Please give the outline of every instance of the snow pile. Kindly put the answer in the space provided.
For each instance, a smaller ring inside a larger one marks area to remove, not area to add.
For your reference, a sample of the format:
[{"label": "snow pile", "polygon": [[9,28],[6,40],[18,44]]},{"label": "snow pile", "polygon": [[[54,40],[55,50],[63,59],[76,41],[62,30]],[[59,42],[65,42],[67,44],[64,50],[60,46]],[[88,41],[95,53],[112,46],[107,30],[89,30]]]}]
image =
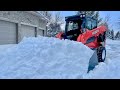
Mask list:
[{"label": "snow pile", "polygon": [[20,43],[14,47],[7,50],[5,54],[1,54],[0,57],[0,78],[32,78],[51,78],[49,79],[55,78],[59,79],[60,78],[66,78],[64,79],[73,78],[82,78],[82,75],[86,74],[88,67],[89,60],[93,53],[94,52],[87,47],[82,44],[83,43],[66,40],[60,40],[55,38],[41,37],[36,37],[38,38],[32,37],[28,37],[30,38],[24,38],[21,43]]},{"label": "snow pile", "polygon": [[106,47],[107,51],[107,55],[106,62],[104,63],[98,63],[100,64],[96,66],[94,70],[90,71],[89,74],[84,75],[84,77],[82,78],[89,79],[120,79],[120,41],[116,40],[109,40],[108,38]]}]

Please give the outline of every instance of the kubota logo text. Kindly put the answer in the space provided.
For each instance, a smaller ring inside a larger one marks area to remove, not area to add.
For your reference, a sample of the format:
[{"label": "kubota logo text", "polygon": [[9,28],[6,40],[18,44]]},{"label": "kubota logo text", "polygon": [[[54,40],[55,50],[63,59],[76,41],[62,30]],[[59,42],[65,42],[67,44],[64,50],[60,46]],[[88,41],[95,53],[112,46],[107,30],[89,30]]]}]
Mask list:
[{"label": "kubota logo text", "polygon": [[93,35],[99,32],[99,30],[95,30],[97,31],[92,32]]}]

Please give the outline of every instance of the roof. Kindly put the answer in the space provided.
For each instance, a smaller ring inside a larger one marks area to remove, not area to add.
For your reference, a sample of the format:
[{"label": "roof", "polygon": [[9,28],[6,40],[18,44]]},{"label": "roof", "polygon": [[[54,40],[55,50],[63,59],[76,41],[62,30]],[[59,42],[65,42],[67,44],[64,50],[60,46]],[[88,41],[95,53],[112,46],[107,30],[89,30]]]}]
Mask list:
[{"label": "roof", "polygon": [[65,17],[65,21],[73,20],[84,19],[86,17],[86,18],[90,18],[94,20],[97,20],[93,17],[91,16],[82,16],[82,17],[80,16],[85,14],[80,14],[82,15],[77,15],[69,16]]},{"label": "roof", "polygon": [[25,11],[27,12],[37,16],[46,21],[49,21],[49,19],[44,15],[37,11]]},{"label": "roof", "polygon": [[74,16],[69,16],[65,17],[65,21],[74,20],[82,19],[81,18],[81,16],[79,15],[72,15]]}]

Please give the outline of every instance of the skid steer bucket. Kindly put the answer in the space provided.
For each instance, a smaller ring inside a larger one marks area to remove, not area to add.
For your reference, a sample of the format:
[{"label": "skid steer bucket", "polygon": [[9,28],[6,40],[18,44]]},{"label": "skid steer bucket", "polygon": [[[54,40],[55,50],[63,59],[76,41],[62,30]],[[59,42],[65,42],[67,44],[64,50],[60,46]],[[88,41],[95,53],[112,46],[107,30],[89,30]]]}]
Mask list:
[{"label": "skid steer bucket", "polygon": [[89,71],[94,69],[96,65],[98,65],[97,50],[95,48],[94,52],[89,61],[88,71],[89,73]]}]

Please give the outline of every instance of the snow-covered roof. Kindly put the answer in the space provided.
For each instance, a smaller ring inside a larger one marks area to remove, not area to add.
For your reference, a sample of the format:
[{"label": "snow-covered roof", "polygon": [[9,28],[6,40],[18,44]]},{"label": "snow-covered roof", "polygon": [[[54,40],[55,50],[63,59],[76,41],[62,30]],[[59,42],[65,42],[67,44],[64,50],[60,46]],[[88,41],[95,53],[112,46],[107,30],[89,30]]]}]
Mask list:
[{"label": "snow-covered roof", "polygon": [[40,17],[40,18],[44,20],[49,21],[49,19],[44,15],[38,11],[25,11],[27,12]]}]

